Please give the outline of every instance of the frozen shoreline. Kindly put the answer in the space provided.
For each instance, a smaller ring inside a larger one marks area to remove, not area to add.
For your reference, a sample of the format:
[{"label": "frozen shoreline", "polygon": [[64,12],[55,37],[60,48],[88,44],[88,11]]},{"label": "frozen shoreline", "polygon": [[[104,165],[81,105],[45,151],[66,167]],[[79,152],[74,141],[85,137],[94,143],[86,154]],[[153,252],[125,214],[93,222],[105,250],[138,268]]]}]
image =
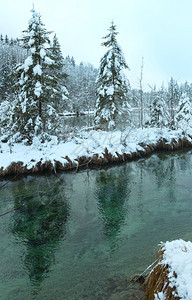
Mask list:
[{"label": "frozen shoreline", "polygon": [[33,145],[27,146],[21,143],[12,145],[0,142],[0,177],[8,175],[38,173],[45,171],[55,171],[60,169],[65,170],[73,168],[78,168],[82,166],[100,166],[112,163],[116,163],[131,160],[148,155],[157,150],[174,150],[188,147],[192,147],[192,129],[190,128],[184,133],[180,130],[169,130],[165,128],[148,128],[130,129],[123,131],[114,131],[110,132],[98,130],[84,131],[79,132],[76,136],[69,136],[65,142],[58,143],[56,138],[53,138],[52,141],[41,144],[37,138],[33,140]]}]

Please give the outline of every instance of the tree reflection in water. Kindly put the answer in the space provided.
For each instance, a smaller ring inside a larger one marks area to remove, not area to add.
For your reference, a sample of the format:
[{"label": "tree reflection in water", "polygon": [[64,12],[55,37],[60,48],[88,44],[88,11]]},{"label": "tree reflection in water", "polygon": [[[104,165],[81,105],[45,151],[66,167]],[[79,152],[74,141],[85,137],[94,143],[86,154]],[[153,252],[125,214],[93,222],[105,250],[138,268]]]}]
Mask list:
[{"label": "tree reflection in water", "polygon": [[120,170],[118,169],[113,169],[106,171],[108,172],[102,171],[100,172],[96,179],[96,196],[98,203],[98,207],[100,214],[104,227],[104,234],[110,242],[110,246],[112,251],[116,248],[120,231],[126,217],[127,212],[125,203],[129,195],[131,190],[129,174],[131,173],[126,166]]},{"label": "tree reflection in water", "polygon": [[66,231],[66,225],[69,214],[69,207],[66,200],[65,191],[66,186],[64,182],[60,180],[56,182],[55,177],[53,181],[49,178],[41,178],[38,184],[38,178],[39,177],[21,181],[12,191],[15,199],[15,206],[16,210],[13,217],[13,225],[11,230],[19,242],[26,244],[26,254],[24,258],[24,265],[27,270],[30,279],[34,285],[39,286],[49,271],[51,266],[54,262],[54,254],[59,244],[60,240],[64,238]]},{"label": "tree reflection in water", "polygon": [[147,173],[151,173],[154,174],[155,178],[155,182],[157,187],[157,191],[161,188],[166,186],[167,190],[167,195],[168,199],[172,202],[176,201],[176,193],[175,195],[176,187],[175,188],[176,181],[176,177],[177,169],[179,172],[180,168],[180,162],[179,157],[180,156],[167,154],[167,152],[164,152],[151,156],[150,158],[143,161],[143,167]]}]

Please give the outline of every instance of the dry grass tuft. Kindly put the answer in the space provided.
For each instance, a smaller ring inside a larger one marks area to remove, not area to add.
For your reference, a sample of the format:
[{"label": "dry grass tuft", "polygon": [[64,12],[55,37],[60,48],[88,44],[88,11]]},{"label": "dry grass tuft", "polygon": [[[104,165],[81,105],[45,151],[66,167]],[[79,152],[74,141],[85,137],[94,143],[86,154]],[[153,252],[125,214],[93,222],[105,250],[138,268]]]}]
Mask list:
[{"label": "dry grass tuft", "polygon": [[[158,253],[156,266],[155,266],[146,279],[143,285],[144,285],[145,291],[145,296],[147,300],[154,300],[155,298],[155,294],[162,292],[166,295],[166,299],[172,300],[174,299],[178,300],[181,299],[178,295],[175,287],[170,287],[169,276],[168,278],[169,270],[169,266],[161,263],[163,258],[164,250],[160,249]],[[175,278],[178,275],[174,274]]]}]

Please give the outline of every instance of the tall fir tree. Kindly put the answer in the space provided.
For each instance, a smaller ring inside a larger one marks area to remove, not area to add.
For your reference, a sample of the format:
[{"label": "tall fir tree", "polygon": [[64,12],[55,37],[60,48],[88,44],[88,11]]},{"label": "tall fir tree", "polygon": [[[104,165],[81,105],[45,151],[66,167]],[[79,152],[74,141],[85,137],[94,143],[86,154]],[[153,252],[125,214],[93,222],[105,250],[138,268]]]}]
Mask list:
[{"label": "tall fir tree", "polygon": [[54,95],[57,92],[55,88],[55,76],[51,74],[51,69],[53,69],[54,61],[50,56],[50,45],[49,34],[41,20],[41,16],[32,8],[32,17],[29,21],[28,29],[24,31],[22,40],[23,42],[23,47],[27,49],[29,55],[23,64],[16,68],[16,75],[18,78],[18,97],[14,112],[13,124],[12,131],[14,128],[14,133],[19,132],[22,139],[27,139],[28,142],[31,142],[34,136],[39,136],[42,142],[51,134],[57,134],[59,127],[59,120],[57,112],[53,104]]},{"label": "tall fir tree", "polygon": [[95,119],[95,124],[107,124],[109,128],[113,128],[117,125],[119,116],[122,118],[122,114],[126,114],[127,118],[129,111],[128,97],[129,83],[123,72],[123,69],[128,69],[128,66],[125,60],[124,55],[119,44],[118,43],[116,38],[118,33],[116,30],[116,26],[113,21],[109,29],[109,34],[104,37],[104,41],[101,45],[109,49],[107,51],[101,59],[100,64],[97,80],[97,95],[98,97],[96,102]]},{"label": "tall fir tree", "polygon": [[54,62],[54,63],[50,65],[50,74],[52,77],[52,86],[54,89],[54,93],[51,93],[50,96],[52,99],[54,106],[54,107],[58,112],[62,112],[67,106],[68,94],[69,94],[65,86],[65,82],[67,75],[64,71],[64,59],[62,54],[60,45],[57,37],[55,33],[53,39],[52,44],[49,51],[50,57]]}]

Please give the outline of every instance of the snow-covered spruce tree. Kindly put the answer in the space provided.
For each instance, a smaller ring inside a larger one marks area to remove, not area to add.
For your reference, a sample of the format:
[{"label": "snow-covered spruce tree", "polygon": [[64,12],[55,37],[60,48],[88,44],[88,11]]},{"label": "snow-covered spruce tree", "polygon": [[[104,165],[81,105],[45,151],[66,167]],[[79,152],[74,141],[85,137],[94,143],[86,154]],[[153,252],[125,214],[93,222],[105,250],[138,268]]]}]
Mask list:
[{"label": "snow-covered spruce tree", "polygon": [[151,102],[149,108],[149,117],[147,121],[146,120],[146,125],[149,125],[153,127],[161,127],[166,126],[168,122],[167,120],[168,116],[167,109],[165,102],[166,93],[163,87],[158,91],[157,92],[156,87],[155,85],[151,92],[150,97]]},{"label": "snow-covered spruce tree", "polygon": [[51,67],[53,70],[54,61],[50,57],[50,45],[49,34],[41,20],[41,16],[32,8],[32,17],[29,21],[28,29],[23,32],[23,47],[27,49],[29,55],[23,64],[19,65],[16,70],[16,75],[18,79],[18,94],[17,103],[15,107],[13,121],[12,131],[18,138],[18,131],[20,140],[26,139],[30,143],[34,136],[39,136],[40,140],[43,141],[51,135],[57,135],[59,130],[59,119],[58,114],[53,102],[54,96],[58,92],[55,88],[55,76],[51,74]]},{"label": "snow-covered spruce tree", "polygon": [[98,97],[96,102],[95,119],[95,124],[107,124],[109,128],[114,128],[119,121],[119,117],[123,118],[125,114],[127,119],[129,115],[128,92],[129,88],[129,84],[123,72],[123,69],[128,69],[128,66],[125,60],[124,55],[119,44],[118,43],[116,37],[118,33],[116,30],[116,26],[113,21],[109,29],[109,34],[104,37],[105,41],[101,44],[109,49],[107,51],[101,59],[100,64],[97,80],[97,95]]},{"label": "snow-covered spruce tree", "polygon": [[186,93],[183,93],[180,99],[177,112],[175,116],[176,122],[176,126],[180,128],[185,132],[186,132],[187,128],[192,127],[192,104],[191,100],[187,95]]},{"label": "snow-covered spruce tree", "polygon": [[[68,97],[68,92],[65,86],[65,80],[67,76],[67,75],[64,71],[64,59],[62,54],[60,45],[57,37],[55,33],[53,40],[53,41],[49,51],[50,58],[54,61],[54,63],[50,65],[50,74],[49,74],[52,78],[52,85],[50,89],[50,99],[52,99],[54,106],[54,107],[57,111],[61,112],[65,109],[66,109]],[[53,90],[54,88],[54,92],[53,94]]]}]

